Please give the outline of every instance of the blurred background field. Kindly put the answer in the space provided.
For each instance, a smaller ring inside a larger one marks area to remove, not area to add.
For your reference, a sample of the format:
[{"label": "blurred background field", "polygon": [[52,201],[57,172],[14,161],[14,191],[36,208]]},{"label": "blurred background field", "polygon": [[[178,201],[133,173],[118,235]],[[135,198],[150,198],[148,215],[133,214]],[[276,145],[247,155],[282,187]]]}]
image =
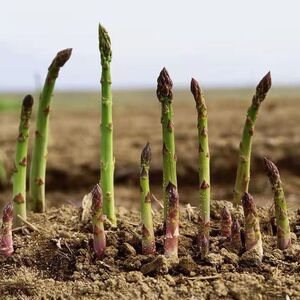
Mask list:
[{"label": "blurred background field", "polygon": [[[50,119],[50,139],[46,187],[49,206],[70,203],[78,205],[83,197],[99,179],[99,153],[100,137],[99,133],[100,115],[100,92],[65,92],[57,91],[54,96]],[[140,152],[147,140],[151,143],[153,154],[150,177],[152,185],[152,192],[161,199],[162,162],[161,142],[160,106],[155,94],[155,89],[141,90],[118,90],[114,92],[114,149],[116,161],[116,199],[118,204],[129,207],[139,207],[139,190],[138,185]],[[280,168],[290,207],[299,207],[300,185],[300,100],[300,87],[274,87],[262,105],[255,128],[252,161],[252,173],[250,189],[259,203],[271,205],[272,195],[263,167],[262,158],[266,156],[272,159]],[[212,194],[214,199],[231,199],[237,164],[237,151],[247,108],[250,104],[255,87],[242,89],[204,89],[209,115],[209,139],[211,151]],[[182,203],[196,204],[198,195],[196,110],[193,98],[188,90],[174,90],[174,97],[176,146],[177,147],[179,188]],[[0,154],[9,175],[12,172],[19,113],[23,93],[1,93],[0,98]],[[11,199],[11,183],[1,184],[0,200],[2,204]],[[34,123],[32,119],[31,135],[34,135]],[[35,93],[35,100],[38,101],[38,93]]]}]

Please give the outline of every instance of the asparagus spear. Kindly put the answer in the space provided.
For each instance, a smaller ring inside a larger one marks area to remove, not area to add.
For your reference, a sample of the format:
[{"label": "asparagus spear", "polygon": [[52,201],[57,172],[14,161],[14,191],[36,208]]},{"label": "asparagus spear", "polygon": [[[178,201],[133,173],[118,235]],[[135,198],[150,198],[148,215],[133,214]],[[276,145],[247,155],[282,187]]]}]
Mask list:
[{"label": "asparagus spear", "polygon": [[100,184],[104,194],[103,205],[104,212],[112,224],[116,226],[116,220],[114,198],[114,170],[113,141],[113,131],[112,108],[112,102],[111,79],[110,66],[112,55],[110,38],[105,28],[99,24],[99,48],[101,56],[102,73],[101,76],[102,98],[101,135],[101,162],[100,160],[101,175]]},{"label": "asparagus spear", "polygon": [[45,180],[46,170],[47,154],[48,142],[49,120],[50,106],[53,92],[56,80],[59,74],[60,69],[69,59],[71,55],[72,49],[66,49],[57,53],[48,69],[48,73],[40,96],[37,113],[36,122],[36,127],[32,158],[30,177],[30,198],[32,210],[36,212],[45,212]]},{"label": "asparagus spear", "polygon": [[230,212],[226,206],[224,206],[221,212],[221,235],[224,237],[229,237],[231,236],[232,218]]},{"label": "asparagus spear", "polygon": [[147,143],[142,152],[141,157],[141,168],[140,177],[141,199],[141,206],[142,228],[142,253],[145,255],[154,254],[156,250],[155,241],[152,218],[152,213],[150,192],[149,183],[149,172],[151,157],[151,150],[150,145],[151,144]]},{"label": "asparagus spear", "polygon": [[177,187],[173,183],[169,182],[166,189],[168,196],[169,201],[168,206],[168,214],[166,220],[166,232],[165,237],[164,252],[165,256],[170,257],[178,257],[178,248],[179,226],[179,196],[177,191]]},{"label": "asparagus spear", "polygon": [[198,166],[199,172],[200,210],[200,217],[199,240],[200,245],[202,254],[204,256],[208,253],[209,249],[210,220],[210,160],[208,140],[208,134],[207,109],[202,91],[197,81],[192,77],[190,89],[193,95],[196,103],[196,107],[198,114],[198,135],[199,149]]},{"label": "asparagus spear", "polygon": [[102,191],[99,185],[98,184],[93,188],[92,193],[92,217],[93,231],[94,237],[93,244],[95,253],[98,258],[102,257],[105,249],[106,247],[106,237],[104,227],[105,215],[103,215]]},{"label": "asparagus spear", "polygon": [[172,93],[172,88],[173,84],[166,69],[163,68],[157,80],[157,97],[161,104],[161,121],[162,125],[163,147],[162,154],[163,152],[163,190],[164,212],[164,219],[165,223],[169,213],[169,206],[170,199],[168,198],[169,194],[167,188],[168,184],[170,183],[175,186],[176,190],[177,190],[176,158],[175,149],[174,126],[173,120]]},{"label": "asparagus spear", "polygon": [[240,143],[239,156],[237,171],[234,192],[233,203],[235,206],[239,205],[242,197],[244,193],[248,191],[248,189],[250,178],[250,169],[252,141],[254,130],[255,123],[260,105],[264,100],[268,92],[271,87],[271,75],[269,71],[262,79],[259,83],[256,88],[256,92],[252,99],[252,103],[247,112],[247,116],[242,136],[242,139]]},{"label": "asparagus spear", "polygon": [[274,194],[275,212],[277,228],[277,244],[279,249],[283,250],[289,247],[291,243],[290,227],[289,223],[287,206],[280,176],[278,169],[274,163],[270,160],[264,157],[264,163],[266,172],[272,187]]},{"label": "asparagus spear", "polygon": [[246,192],[243,197],[242,199],[242,203],[244,211],[245,219],[245,245],[246,251],[248,251],[254,249],[258,255],[260,260],[261,261],[262,261],[263,253],[262,240],[259,221],[257,214],[257,210],[256,205],[253,198],[250,194]]},{"label": "asparagus spear", "polygon": [[240,251],[242,247],[241,234],[241,228],[238,220],[234,220],[232,224],[231,231],[231,246],[238,252]]},{"label": "asparagus spear", "polygon": [[33,102],[33,98],[31,95],[27,95],[23,100],[21,114],[20,118],[19,131],[17,142],[16,150],[15,165],[13,177],[13,196],[14,226],[20,226],[21,224],[20,219],[16,217],[19,215],[25,219],[26,219],[26,179],[27,161],[28,149],[29,129],[30,115],[31,117]]},{"label": "asparagus spear", "polygon": [[14,251],[13,246],[12,232],[13,216],[13,204],[10,202],[5,206],[3,210],[2,223],[1,233],[0,248],[0,254],[4,255],[5,256],[10,256],[12,255]]}]

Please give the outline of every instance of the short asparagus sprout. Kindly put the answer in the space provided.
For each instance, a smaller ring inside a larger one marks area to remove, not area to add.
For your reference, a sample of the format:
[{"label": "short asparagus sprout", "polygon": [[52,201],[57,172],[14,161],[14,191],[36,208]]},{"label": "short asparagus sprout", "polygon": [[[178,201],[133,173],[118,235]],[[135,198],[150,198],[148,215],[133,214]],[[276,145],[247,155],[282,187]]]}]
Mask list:
[{"label": "short asparagus sprout", "polygon": [[142,229],[142,251],[143,255],[154,254],[156,250],[155,239],[153,227],[152,214],[151,199],[150,195],[149,178],[149,172],[151,157],[151,148],[149,143],[147,143],[142,152],[141,157],[140,185],[141,193],[141,207]]},{"label": "short asparagus sprout", "polygon": [[23,100],[21,114],[20,118],[19,131],[17,140],[15,160],[15,164],[13,178],[13,186],[14,226],[16,227],[21,226],[21,222],[17,215],[19,215],[26,220],[26,180],[27,160],[28,150],[29,130],[29,126],[33,103],[33,99],[31,95],[27,95]]},{"label": "short asparagus sprout", "polygon": [[225,205],[221,211],[221,234],[223,237],[227,237],[227,238],[231,236],[232,219],[231,214],[229,210]]},{"label": "short asparagus sprout", "polygon": [[254,128],[260,105],[264,100],[268,92],[271,87],[271,75],[269,71],[262,79],[259,83],[256,88],[256,92],[252,99],[252,103],[247,112],[247,116],[243,131],[242,138],[240,143],[238,164],[234,191],[233,204],[236,206],[241,204],[241,199],[244,193],[248,191],[249,184],[250,180],[250,166],[251,160],[252,140],[254,132]]},{"label": "short asparagus sprout", "polygon": [[2,223],[1,233],[0,248],[0,254],[7,257],[12,255],[14,251],[13,244],[12,232],[13,218],[13,204],[10,202],[5,206],[3,210]]},{"label": "short asparagus sprout", "polygon": [[277,245],[279,249],[283,250],[288,248],[291,244],[290,224],[289,223],[287,203],[286,202],[283,188],[280,176],[278,169],[274,163],[270,160],[264,157],[264,163],[266,172],[272,187],[274,193],[275,213],[277,229]]},{"label": "short asparagus sprout", "polygon": [[164,222],[168,218],[169,212],[169,206],[170,199],[168,198],[169,194],[167,187],[169,183],[175,186],[177,191],[177,183],[176,162],[177,160],[175,152],[175,145],[174,128],[173,117],[172,96],[173,98],[172,90],[173,84],[171,79],[166,69],[163,68],[157,80],[157,97],[161,105],[161,119],[162,127],[163,147],[162,151],[163,157],[163,190],[164,212]]},{"label": "short asparagus sprout", "polygon": [[92,193],[92,218],[93,232],[94,236],[93,243],[94,250],[97,257],[100,258],[103,256],[106,246],[106,236],[104,227],[105,215],[103,215],[102,191],[99,185],[98,184],[93,188]]},{"label": "short asparagus sprout", "polygon": [[198,114],[198,132],[199,154],[198,158],[199,180],[199,194],[200,218],[199,239],[200,247],[203,257],[207,254],[209,250],[210,220],[210,159],[208,139],[208,130],[207,113],[207,109],[202,91],[197,81],[192,77],[190,89],[193,95],[196,103],[196,107]]},{"label": "short asparagus sprout", "polygon": [[164,252],[165,256],[170,257],[177,257],[178,255],[178,249],[179,227],[179,197],[176,186],[170,182],[169,183],[166,189],[168,193],[169,205],[168,203],[169,210],[168,208],[168,213],[166,221],[166,230],[165,237]]},{"label": "short asparagus sprout", "polygon": [[102,73],[101,76],[102,99],[101,110],[101,124],[100,128],[101,134],[101,154],[100,165],[101,173],[100,184],[103,191],[103,209],[106,216],[115,227],[116,221],[114,197],[114,167],[115,163],[113,153],[113,129],[112,106],[111,76],[110,65],[112,57],[111,42],[109,35],[105,28],[99,24],[99,47],[101,58]]},{"label": "short asparagus sprout", "polygon": [[260,261],[262,261],[263,253],[262,240],[259,221],[257,214],[257,210],[256,205],[253,198],[250,194],[246,192],[243,197],[242,199],[242,203],[244,211],[245,221],[245,247],[246,251],[252,250],[252,248],[256,252],[260,259]]},{"label": "short asparagus sprout", "polygon": [[56,80],[59,74],[60,69],[69,59],[73,49],[66,49],[57,53],[48,69],[48,73],[39,99],[36,120],[36,125],[35,138],[33,148],[30,176],[30,203],[31,207],[34,212],[45,212],[45,181],[46,173],[47,153],[48,143],[49,121],[50,106]]},{"label": "short asparagus sprout", "polygon": [[241,233],[241,228],[238,220],[234,220],[232,224],[231,233],[231,245],[234,250],[236,250],[236,252],[240,252],[242,248]]}]

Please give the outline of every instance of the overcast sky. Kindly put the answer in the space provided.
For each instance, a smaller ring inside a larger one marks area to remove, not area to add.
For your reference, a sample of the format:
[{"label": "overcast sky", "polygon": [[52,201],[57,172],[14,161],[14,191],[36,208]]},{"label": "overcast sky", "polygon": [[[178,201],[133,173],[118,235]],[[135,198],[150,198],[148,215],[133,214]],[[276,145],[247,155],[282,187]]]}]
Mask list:
[{"label": "overcast sky", "polygon": [[176,87],[187,87],[191,76],[196,77],[205,86],[215,86],[254,85],[270,69],[275,84],[300,84],[300,0],[253,0],[249,1],[235,0],[204,0],[117,0],[51,0],[47,1],[29,0],[7,1],[1,0],[0,19],[0,90],[34,89],[36,82],[43,81],[48,65],[58,50],[69,47],[73,47],[73,55],[62,71],[56,87],[63,89],[80,89],[97,88],[100,75],[100,60],[98,50],[97,29],[99,21],[107,28],[111,36],[113,49],[112,77],[115,88],[154,87],[158,73],[163,66],[168,69]]}]

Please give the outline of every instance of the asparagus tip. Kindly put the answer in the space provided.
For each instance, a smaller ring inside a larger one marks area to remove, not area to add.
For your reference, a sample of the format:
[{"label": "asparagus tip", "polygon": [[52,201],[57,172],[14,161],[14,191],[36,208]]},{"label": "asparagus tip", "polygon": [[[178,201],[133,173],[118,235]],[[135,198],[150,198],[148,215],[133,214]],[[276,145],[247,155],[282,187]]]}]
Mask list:
[{"label": "asparagus tip", "polygon": [[272,83],[271,75],[270,70],[261,80],[257,86],[256,89],[258,95],[264,95],[268,92],[271,87]]},{"label": "asparagus tip", "polygon": [[160,102],[161,100],[161,102],[165,99],[163,98],[168,98],[169,101],[173,100],[172,99],[172,91],[173,83],[165,67],[161,70],[161,71],[159,76],[157,80],[157,96]]},{"label": "asparagus tip", "polygon": [[96,210],[102,207],[102,190],[99,184],[96,184],[93,189],[91,193],[92,195],[92,209],[95,210]]},{"label": "asparagus tip", "polygon": [[54,60],[59,68],[64,66],[64,65],[69,59],[72,53],[72,48],[69,48],[62,50],[58,52]]},{"label": "asparagus tip", "polygon": [[149,142],[147,142],[147,143],[143,149],[141,155],[141,163],[144,164],[149,165],[152,157],[151,154],[151,147]]},{"label": "asparagus tip", "polygon": [[278,169],[274,163],[270,160],[268,158],[264,157],[264,164],[267,175],[269,178],[271,182],[273,182],[279,179],[280,179],[280,175]]},{"label": "asparagus tip", "polygon": [[193,78],[192,77],[191,82],[190,89],[193,95],[195,100],[197,103],[200,102],[201,94],[201,89],[197,80]]},{"label": "asparagus tip", "polygon": [[101,55],[105,56],[104,57],[109,59],[110,58],[112,54],[111,45],[111,41],[108,33],[106,29],[99,23],[98,31],[99,37],[99,48]]},{"label": "asparagus tip", "polygon": [[3,209],[3,222],[8,222],[12,220],[13,218],[13,206],[12,202],[8,202],[10,203],[7,203],[5,207]]},{"label": "asparagus tip", "polygon": [[26,95],[23,100],[23,104],[22,104],[25,110],[27,110],[27,111],[32,109],[34,99],[33,101],[33,99],[32,95]]},{"label": "asparagus tip", "polygon": [[246,215],[250,213],[256,214],[256,205],[252,196],[252,195],[247,192],[246,191],[242,198],[242,202],[244,210]]},{"label": "asparagus tip", "polygon": [[224,206],[221,211],[221,218],[224,220],[226,220],[232,217],[231,216],[229,209],[225,206]]}]

